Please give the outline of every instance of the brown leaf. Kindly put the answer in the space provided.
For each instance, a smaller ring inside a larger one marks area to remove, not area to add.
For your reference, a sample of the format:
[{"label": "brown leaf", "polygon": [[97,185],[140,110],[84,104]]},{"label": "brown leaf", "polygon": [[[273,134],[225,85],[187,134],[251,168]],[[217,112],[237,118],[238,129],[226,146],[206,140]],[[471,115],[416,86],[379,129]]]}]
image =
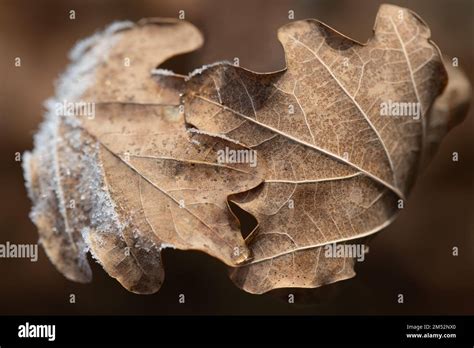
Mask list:
[{"label": "brown leaf", "polygon": [[472,89],[469,81],[461,68],[453,66],[450,60],[445,57],[444,62],[449,78],[448,83],[442,94],[436,99],[430,111],[429,121],[427,126],[426,147],[423,160],[423,165],[427,165],[434,155],[445,135],[455,126],[462,122],[466,116],[471,103]]},{"label": "brown leaf", "polygon": [[[69,279],[84,282],[91,280],[87,251],[128,290],[138,293],[154,293],[165,279],[160,250],[170,248],[201,250],[231,266],[231,279],[247,292],[260,293],[283,287],[316,287],[354,276],[355,259],[361,256],[359,248],[392,221],[415,180],[422,158],[428,159],[448,129],[463,118],[470,93],[468,82],[456,71],[449,70],[450,84],[432,107],[434,100],[443,90],[447,77],[437,48],[429,39],[429,29],[415,13],[395,6],[383,5],[378,12],[374,36],[363,46],[315,20],[295,21],[281,28],[278,35],[285,49],[287,68],[277,72],[261,74],[220,62],[197,70],[187,78],[155,67],[169,58],[198,48],[204,40],[197,29],[185,21],[157,19],[117,23],[78,44],[71,54],[72,63],[58,83],[55,97],[48,101],[46,119],[35,138],[35,150],[24,157],[25,180],[33,205],[31,217],[38,228],[41,242],[54,265]],[[380,116],[383,102],[420,104],[420,117]],[[257,166],[220,157],[227,152],[258,153]],[[253,216],[258,224],[244,241],[237,218],[244,223],[243,213]],[[67,114],[70,104],[84,108],[93,114]],[[344,249],[340,257],[329,252]],[[351,247],[359,255],[348,255]]]},{"label": "brown leaf", "polygon": [[[231,221],[233,217],[227,207],[227,195],[248,190],[258,185],[262,180],[256,170],[245,164],[219,164],[218,152],[226,148],[238,151],[244,147],[224,139],[186,130],[176,107],[151,106],[115,103],[97,104],[98,111],[95,119],[84,121],[82,127],[99,142],[99,154],[107,190],[119,219],[122,223],[127,222],[126,230],[131,230],[137,241],[135,245],[138,250],[147,249],[143,242],[153,245],[155,249],[152,254],[159,258],[160,250],[166,247],[201,250],[234,267],[248,258],[250,254],[239,230]],[[101,254],[108,251],[108,243],[100,243],[107,234],[106,230],[93,233],[94,237],[90,242],[91,248],[106,270],[113,269],[124,254],[117,248],[117,255]],[[158,266],[149,272],[155,275],[164,271]],[[125,272],[126,281],[130,282],[130,275]]]},{"label": "brown leaf", "polygon": [[[240,165],[218,164],[217,154],[220,147],[241,150],[242,146],[221,138],[187,131],[178,106],[179,96],[177,87],[184,82],[178,75],[162,79],[163,74],[151,75],[155,66],[171,56],[197,48],[203,42],[200,33],[185,21],[161,20],[146,20],[135,25],[128,23],[116,24],[79,44],[72,53],[73,63],[60,81],[55,99],[49,101],[47,119],[35,139],[36,150],[25,158],[25,178],[34,205],[32,217],[39,229],[41,241],[52,261],[67,278],[83,282],[91,280],[91,272],[85,255],[89,250],[111,276],[115,277],[129,290],[140,293],[149,293],[158,290],[163,279],[160,249],[167,247],[202,250],[230,265],[235,265],[249,257],[248,250],[227,206],[227,195],[250,189],[261,182],[255,169]],[[59,115],[58,109],[67,103],[90,103],[94,108],[94,115]]]},{"label": "brown leaf", "polygon": [[[76,99],[84,101],[89,100],[96,102],[124,102],[163,104],[179,104],[179,94],[176,89],[181,86],[182,78],[170,78],[163,80],[153,74],[153,70],[160,64],[174,56],[192,51],[200,47],[203,42],[202,34],[191,24],[181,20],[153,18],[140,20],[137,24],[129,22],[120,22],[111,25],[103,32],[80,42],[71,52],[72,63],[59,83],[57,99],[66,91],[72,94],[67,96],[68,100]],[[158,84],[155,79],[161,79]]]},{"label": "brown leaf", "polygon": [[[273,73],[260,74],[227,64],[217,64],[191,75],[186,85],[185,107],[186,121],[200,129],[232,138],[253,149],[268,163],[265,184],[252,194],[234,198],[240,207],[256,217],[260,226],[246,239],[255,256],[250,264],[232,270],[232,279],[247,292],[261,293],[280,287],[313,287],[350,277],[354,274],[350,260],[326,258],[323,247],[329,244],[346,242],[368,236],[386,227],[395,217],[399,200],[403,200],[413,183],[424,146],[430,106],[443,89],[446,82],[446,74],[438,49],[429,39],[429,29],[420,18],[409,10],[390,5],[382,5],[377,16],[373,37],[364,45],[346,37],[320,22],[313,20],[295,21],[279,29],[278,36],[285,50],[287,69]],[[390,102],[414,103],[420,106],[420,117],[381,116],[382,103]]]}]

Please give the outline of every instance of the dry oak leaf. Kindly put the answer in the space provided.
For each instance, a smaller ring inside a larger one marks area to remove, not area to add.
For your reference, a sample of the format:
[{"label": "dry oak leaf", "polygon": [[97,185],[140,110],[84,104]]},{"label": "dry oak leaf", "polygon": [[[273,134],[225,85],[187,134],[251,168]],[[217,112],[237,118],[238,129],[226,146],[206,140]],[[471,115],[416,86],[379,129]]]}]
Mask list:
[{"label": "dry oak leaf", "polygon": [[[198,48],[202,43],[202,37],[195,27],[185,21],[153,19],[134,24],[129,22],[115,23],[102,32],[79,43],[71,53],[72,63],[58,83],[55,97],[47,102],[46,119],[35,138],[35,151],[25,154],[24,169],[28,191],[33,203],[31,218],[38,228],[41,242],[54,265],[69,279],[82,282],[90,281],[92,276],[87,257],[88,250],[108,273],[129,290],[138,293],[151,293],[157,291],[163,282],[164,274],[160,250],[167,247],[201,250],[230,265],[236,265],[250,256],[235,219],[227,206],[227,195],[251,189],[262,182],[257,169],[240,164],[221,164],[216,157],[219,149],[227,148],[241,150],[242,146],[221,138],[186,129],[179,107],[178,85],[184,83],[180,76],[169,76],[163,81],[152,73],[156,65],[173,56]],[[65,112],[70,102],[93,107],[93,114],[71,115]]]},{"label": "dry oak leaf", "polygon": [[448,74],[448,83],[442,94],[435,101],[431,109],[429,120],[427,126],[426,149],[423,155],[422,166],[425,167],[433,157],[441,142],[445,135],[454,127],[463,121],[466,116],[471,103],[472,91],[470,83],[462,69],[458,66],[454,67],[450,59],[444,57],[445,66]]},{"label": "dry oak leaf", "polygon": [[[115,211],[120,221],[127,221],[126,231],[132,229],[136,237],[135,243],[130,243],[140,252],[148,248],[142,243],[150,241],[160,249],[170,247],[185,250],[193,249],[203,251],[217,258],[230,266],[235,266],[250,257],[250,253],[227,205],[227,198],[230,194],[248,190],[263,182],[257,168],[252,168],[245,164],[220,164],[218,153],[226,148],[239,151],[242,146],[221,138],[186,130],[177,108],[173,107],[170,112],[161,106],[107,103],[98,105],[97,118],[83,123],[83,129],[100,143],[99,155],[108,192],[115,205]],[[109,247],[102,248],[105,230],[98,233],[89,233],[88,244],[108,272],[108,263],[112,269],[125,256],[119,249],[116,256],[110,255]],[[160,261],[157,266],[147,272],[154,276],[164,273]],[[145,255],[144,263],[151,257],[159,257],[160,253],[155,247],[152,255]],[[155,282],[149,285],[155,292],[159,284]],[[121,274],[126,282],[130,282],[129,274]],[[136,286],[143,287],[143,280],[137,279]],[[169,121],[169,113],[177,121]],[[109,244],[112,248],[117,244],[115,240]]]},{"label": "dry oak leaf", "polygon": [[[437,49],[428,41],[429,30],[411,11],[384,5],[379,13],[375,37],[365,46],[344,37],[317,21],[298,21],[282,28],[279,35],[287,53],[288,68],[277,73],[259,74],[224,64],[217,64],[195,72],[185,81],[184,77],[155,67],[171,57],[197,49],[204,41],[195,26],[184,21],[157,19],[117,23],[78,44],[71,53],[72,64],[58,82],[55,97],[48,101],[45,120],[35,138],[35,150],[25,155],[23,164],[28,192],[33,202],[31,217],[38,228],[41,242],[54,265],[69,279],[86,283],[92,277],[87,257],[89,251],[108,273],[129,290],[138,293],[152,293],[160,289],[164,276],[160,250],[167,247],[202,250],[232,267],[232,279],[247,292],[260,293],[279,287],[295,286],[312,287],[352,277],[354,260],[350,257],[326,259],[322,247],[332,242],[341,245],[364,241],[393,220],[398,200],[404,198],[413,181],[426,138],[432,149],[454,123],[450,120],[463,118],[461,103],[466,103],[465,93],[457,93],[467,85],[460,77],[439,105],[436,118],[426,115],[434,99],[443,88],[446,78]],[[387,98],[397,101],[420,101],[422,109],[421,119],[377,117],[374,107]],[[223,163],[217,158],[218,150],[258,150],[258,167]],[[259,225],[244,242],[235,216],[242,217],[228,205],[230,199],[256,217]],[[67,102],[94,107],[93,117],[64,114]],[[185,101],[185,122],[179,101]]]},{"label": "dry oak leaf", "polygon": [[[429,28],[418,16],[409,10],[390,5],[381,5],[377,15],[373,36],[365,45],[355,41],[316,20],[295,21],[282,27],[277,33],[285,52],[287,68],[273,73],[257,73],[225,63],[217,63],[192,73],[186,82],[184,100],[186,122],[203,131],[223,135],[257,151],[258,157],[268,164],[265,175],[265,183],[252,191],[231,198],[241,208],[256,217],[259,226],[245,239],[253,254],[253,260],[231,270],[231,277],[238,286],[251,293],[261,293],[284,287],[315,287],[354,276],[352,257],[341,258],[327,257],[324,246],[358,242],[384,228],[394,220],[400,200],[404,200],[414,182],[427,141],[433,137],[430,119],[430,108],[447,83],[447,76],[439,50],[431,40]],[[402,116],[381,116],[382,103],[411,103],[420,113]]]}]

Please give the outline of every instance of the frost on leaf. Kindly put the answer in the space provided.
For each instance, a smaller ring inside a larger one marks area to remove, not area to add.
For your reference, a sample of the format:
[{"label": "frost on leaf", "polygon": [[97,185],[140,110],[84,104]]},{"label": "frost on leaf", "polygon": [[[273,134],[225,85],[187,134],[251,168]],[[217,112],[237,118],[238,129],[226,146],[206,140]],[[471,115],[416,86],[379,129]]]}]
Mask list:
[{"label": "frost on leaf", "polygon": [[[260,74],[223,62],[206,65],[185,77],[158,67],[173,56],[197,49],[204,42],[197,28],[184,21],[157,19],[117,23],[81,42],[70,52],[71,64],[58,82],[55,96],[46,102],[46,117],[35,137],[35,150],[25,155],[24,172],[27,189],[33,204],[31,218],[38,228],[41,242],[55,267],[69,279],[86,283],[92,277],[87,258],[88,252],[128,290],[138,293],[156,293],[165,278],[160,251],[165,248],[201,250],[230,266],[232,280],[247,292],[262,293],[279,287],[315,287],[352,277],[355,273],[353,257],[326,257],[325,246],[362,243],[395,220],[398,201],[407,197],[421,163],[430,158],[445,133],[465,116],[469,86],[461,73],[448,70],[450,83],[439,99],[448,78],[438,48],[429,40],[430,30],[415,13],[394,6],[382,5],[377,16],[373,37],[363,46],[315,20],[294,21],[277,32],[286,54],[287,67],[279,72]],[[380,104],[387,101],[419,104],[419,117],[380,117]],[[244,240],[240,227],[242,210],[256,218],[257,226]],[[255,163],[222,160],[221,153],[257,153]],[[67,103],[91,106],[91,114],[81,115],[58,112]]]}]

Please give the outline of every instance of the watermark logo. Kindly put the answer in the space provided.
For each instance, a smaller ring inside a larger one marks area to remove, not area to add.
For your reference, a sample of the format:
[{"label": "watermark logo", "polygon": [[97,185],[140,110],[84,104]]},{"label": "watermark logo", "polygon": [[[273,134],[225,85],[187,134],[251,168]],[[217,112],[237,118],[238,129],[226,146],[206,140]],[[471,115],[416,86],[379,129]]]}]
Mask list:
[{"label": "watermark logo", "polygon": [[421,104],[417,102],[400,102],[390,100],[380,103],[380,116],[393,116],[398,117],[402,116],[411,117],[415,120],[420,119],[421,113]]},{"label": "watermark logo", "polygon": [[61,101],[63,102],[57,102],[55,105],[55,111],[58,116],[65,116],[86,117],[89,119],[95,119],[95,103],[93,102],[77,101],[79,102],[70,102],[66,100]]},{"label": "watermark logo", "polygon": [[343,258],[347,257],[356,259],[357,261],[361,262],[365,260],[365,254],[368,253],[368,246],[363,244],[339,244],[334,243],[330,244],[324,245],[325,255],[326,258]]},{"label": "watermark logo", "polygon": [[255,150],[247,149],[242,149],[238,150],[232,149],[225,147],[225,149],[221,149],[217,151],[217,160],[219,164],[225,164],[248,163],[250,167],[256,167],[257,163],[257,155]]},{"label": "watermark logo", "polygon": [[55,325],[41,325],[31,324],[27,321],[24,325],[19,325],[18,330],[18,338],[46,338],[50,341],[55,341],[56,334],[56,329]]},{"label": "watermark logo", "polygon": [[36,262],[38,259],[38,244],[17,244],[11,243],[8,241],[4,244],[0,244],[0,258],[25,258],[30,259],[31,262]]}]

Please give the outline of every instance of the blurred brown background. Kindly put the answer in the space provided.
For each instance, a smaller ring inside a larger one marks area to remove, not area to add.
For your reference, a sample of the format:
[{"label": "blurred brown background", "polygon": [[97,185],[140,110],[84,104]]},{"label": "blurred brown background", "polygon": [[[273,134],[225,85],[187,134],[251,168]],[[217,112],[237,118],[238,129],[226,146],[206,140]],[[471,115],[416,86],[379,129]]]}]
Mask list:
[{"label": "blurred brown background", "polygon": [[[201,253],[165,250],[164,256],[166,279],[162,289],[156,295],[142,296],[129,293],[94,263],[94,281],[86,286],[69,282],[58,273],[41,249],[38,262],[0,259],[0,314],[474,314],[474,195],[473,178],[474,158],[473,107],[466,121],[448,135],[431,165],[420,177],[406,207],[394,224],[373,239],[365,262],[358,264],[356,278],[318,289],[302,292],[284,290],[261,296],[247,294],[235,287],[228,278],[225,267],[215,260]],[[54,81],[67,65],[67,53],[76,41],[115,20],[137,20],[143,17],[178,17],[178,10],[185,10],[186,18],[202,30],[206,38],[206,45],[197,52],[164,65],[184,74],[199,66],[217,60],[239,58],[240,65],[258,71],[271,71],[284,67],[283,51],[276,37],[276,29],[288,21],[288,10],[294,10],[296,19],[315,18],[364,43],[370,35],[379,1],[320,0],[316,1],[223,0],[193,1],[176,0],[122,1],[48,1],[0,0],[0,154],[1,158],[0,207],[0,242],[33,243],[37,241],[36,229],[27,216],[31,207],[24,188],[21,165],[13,159],[15,152],[22,152],[32,147],[32,136],[42,118],[42,102],[53,93]],[[391,2],[413,9],[430,25],[434,40],[445,54],[457,57],[472,82],[474,78],[473,56],[474,16],[474,0],[411,0]],[[296,304],[291,305],[282,300],[289,292],[296,293]],[[22,57],[22,68],[14,68],[14,57]],[[460,162],[451,162],[452,151],[459,152]],[[178,293],[186,294],[186,304],[178,304]],[[397,304],[397,293],[404,293],[405,304]],[[459,256],[452,257],[452,246],[459,246]],[[70,20],[68,14],[71,9],[76,10],[76,20]],[[70,293],[76,294],[76,305],[68,302]]]}]

